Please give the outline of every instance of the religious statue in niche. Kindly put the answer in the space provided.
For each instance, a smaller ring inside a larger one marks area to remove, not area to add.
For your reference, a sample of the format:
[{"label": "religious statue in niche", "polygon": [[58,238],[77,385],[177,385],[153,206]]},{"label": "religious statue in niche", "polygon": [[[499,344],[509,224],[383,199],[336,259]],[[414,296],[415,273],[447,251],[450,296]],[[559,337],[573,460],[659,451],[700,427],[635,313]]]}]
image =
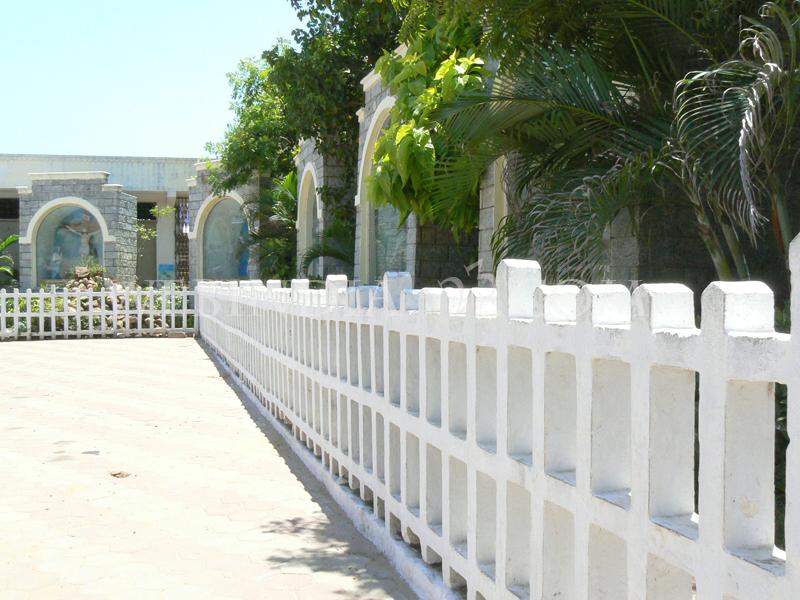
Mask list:
[{"label": "religious statue in niche", "polygon": [[63,256],[60,248],[55,248],[53,251],[47,266],[46,277],[52,279],[56,279],[61,277],[61,265],[63,261]]},{"label": "religious statue in niche", "polygon": [[90,256],[96,259],[98,258],[98,252],[92,240],[100,231],[99,225],[87,211],[80,211],[83,213],[80,219],[69,222],[63,222],[62,227],[71,233],[79,237],[80,243],[78,252],[82,262],[86,262]]},{"label": "religious statue in niche", "polygon": [[76,266],[102,265],[103,255],[103,241],[101,229],[96,219],[86,210],[72,206],[64,206],[53,211],[45,219],[37,232],[37,253],[38,271],[41,277],[51,280],[60,280],[70,277]]}]

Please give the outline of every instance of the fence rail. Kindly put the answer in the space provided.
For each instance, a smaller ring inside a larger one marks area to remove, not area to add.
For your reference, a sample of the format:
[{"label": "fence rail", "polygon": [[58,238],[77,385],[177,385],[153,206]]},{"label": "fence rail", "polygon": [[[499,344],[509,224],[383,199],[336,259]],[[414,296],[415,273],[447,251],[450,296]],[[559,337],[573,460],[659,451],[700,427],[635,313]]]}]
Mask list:
[{"label": "fence rail", "polygon": [[[238,374],[275,418],[282,420],[334,478],[343,482],[372,510],[387,539],[402,537],[428,564],[441,564],[443,583],[473,599],[506,598],[739,600],[800,597],[800,468],[797,443],[786,450],[785,525],[779,523],[784,504],[776,496],[775,389],[788,384],[788,436],[799,441],[800,337],[774,332],[774,294],[758,282],[713,283],[703,292],[701,327],[697,329],[692,291],[678,284],[642,285],[633,292],[619,285],[542,286],[536,262],[504,261],[498,269],[496,289],[412,289],[407,274],[386,274],[383,287],[348,287],[344,277],[328,276],[325,290],[308,290],[308,281],[294,280],[289,290],[278,283],[198,284],[199,333]],[[791,248],[794,322],[800,323],[800,243]],[[785,553],[774,544],[785,531]]]},{"label": "fence rail", "polygon": [[154,290],[113,289],[89,290],[52,290],[0,291],[0,341],[25,339],[82,338],[111,336],[122,337],[164,335],[171,331],[184,333],[194,331],[195,323],[194,292],[181,288]]}]

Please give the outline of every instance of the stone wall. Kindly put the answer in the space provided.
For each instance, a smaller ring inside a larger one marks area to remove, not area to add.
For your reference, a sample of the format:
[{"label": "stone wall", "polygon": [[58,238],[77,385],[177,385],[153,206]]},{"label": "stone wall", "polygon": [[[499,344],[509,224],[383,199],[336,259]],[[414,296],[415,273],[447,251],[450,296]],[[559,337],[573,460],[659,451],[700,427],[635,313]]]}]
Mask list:
[{"label": "stone wall", "polygon": [[210,188],[207,178],[207,173],[203,171],[198,171],[194,177],[187,180],[189,191],[187,204],[188,208],[189,233],[188,240],[189,264],[189,283],[192,288],[200,277],[198,270],[198,255],[196,233],[195,229],[197,220],[198,213],[203,202],[210,192]]},{"label": "stone wall", "polygon": [[426,287],[457,286],[472,287],[480,283],[477,261],[478,255],[478,231],[456,240],[452,232],[427,224],[417,227],[414,233],[417,241],[414,249],[415,257],[413,271],[414,275],[414,285],[421,288]]},{"label": "stone wall", "polygon": [[674,204],[651,207],[642,213],[633,213],[638,222],[634,227],[631,213],[623,210],[609,228],[606,237],[608,252],[603,279],[631,287],[644,280],[652,282],[679,281],[687,285],[696,292],[700,292],[704,287],[717,278],[713,265],[706,248],[697,233],[697,225],[689,207]]},{"label": "stone wall", "polygon": [[34,258],[35,230],[31,238],[27,237],[30,223],[34,221],[39,224],[46,213],[40,212],[47,203],[60,198],[80,198],[98,209],[106,223],[109,235],[114,241],[104,238],[103,261],[107,276],[127,285],[135,283],[137,252],[136,229],[136,197],[122,192],[122,185],[107,183],[109,174],[105,172],[86,172],[82,173],[57,173],[39,174],[32,176],[32,186],[19,188],[20,200],[20,216],[19,275],[20,285],[23,289],[35,285],[40,274],[34,274]]},{"label": "stone wall", "polygon": [[415,219],[410,218],[403,224],[400,212],[392,206],[382,206],[373,209],[373,220],[375,264],[375,272],[379,279],[383,273],[390,271],[411,271],[409,266],[414,264],[414,255],[416,239]]}]

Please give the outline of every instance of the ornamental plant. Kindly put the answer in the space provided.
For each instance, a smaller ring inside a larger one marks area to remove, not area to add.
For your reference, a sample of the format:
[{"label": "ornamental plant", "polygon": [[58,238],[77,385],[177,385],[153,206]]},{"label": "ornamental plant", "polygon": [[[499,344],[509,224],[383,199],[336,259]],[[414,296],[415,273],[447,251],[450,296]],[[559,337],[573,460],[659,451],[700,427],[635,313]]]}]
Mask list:
[{"label": "ornamental plant", "polygon": [[11,234],[4,239],[0,239],[0,281],[5,280],[8,282],[14,282],[16,278],[16,272],[13,259],[7,251],[9,247],[18,242],[20,236],[16,234]]},{"label": "ornamental plant", "polygon": [[386,52],[377,62],[375,69],[396,99],[388,126],[378,140],[373,160],[374,170],[367,182],[370,199],[376,205],[391,205],[399,210],[403,219],[415,212],[422,223],[431,222],[460,234],[476,227],[478,212],[477,198],[479,179],[475,178],[462,194],[440,201],[431,195],[431,183],[448,147],[445,129],[432,118],[440,107],[455,100],[460,94],[481,89],[490,73],[476,50],[482,34],[477,22],[461,18],[438,20],[431,18],[424,29],[409,40],[408,49],[404,55]]}]

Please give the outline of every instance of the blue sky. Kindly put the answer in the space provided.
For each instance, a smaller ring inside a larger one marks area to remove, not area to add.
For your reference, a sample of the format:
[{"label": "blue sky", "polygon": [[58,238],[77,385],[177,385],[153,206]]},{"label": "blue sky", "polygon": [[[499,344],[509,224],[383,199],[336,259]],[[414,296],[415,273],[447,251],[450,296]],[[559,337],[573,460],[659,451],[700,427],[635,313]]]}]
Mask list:
[{"label": "blue sky", "polygon": [[0,38],[0,75],[4,83],[0,99],[0,153],[88,154],[202,157],[206,141],[218,141],[230,119],[228,74],[243,57],[257,56],[280,37],[289,38],[291,31],[299,25],[288,0],[111,0],[28,0],[3,3],[3,32]]}]

